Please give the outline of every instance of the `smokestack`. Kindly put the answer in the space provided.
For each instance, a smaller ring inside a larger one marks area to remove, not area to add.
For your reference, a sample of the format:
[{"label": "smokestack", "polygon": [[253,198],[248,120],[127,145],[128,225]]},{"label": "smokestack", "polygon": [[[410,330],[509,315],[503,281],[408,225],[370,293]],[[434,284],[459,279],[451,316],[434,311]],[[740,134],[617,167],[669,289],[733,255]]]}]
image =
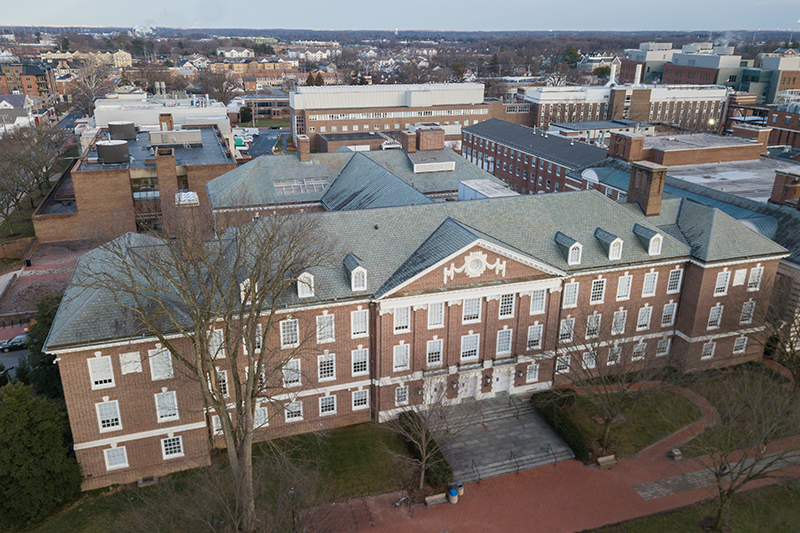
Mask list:
[{"label": "smokestack", "polygon": [[636,65],[636,66],[634,82],[634,86],[637,87],[641,85],[642,67],[641,63]]},{"label": "smokestack", "polygon": [[616,75],[617,71],[615,62],[610,65],[610,71],[609,80],[606,85],[606,87],[609,87],[616,86]]}]

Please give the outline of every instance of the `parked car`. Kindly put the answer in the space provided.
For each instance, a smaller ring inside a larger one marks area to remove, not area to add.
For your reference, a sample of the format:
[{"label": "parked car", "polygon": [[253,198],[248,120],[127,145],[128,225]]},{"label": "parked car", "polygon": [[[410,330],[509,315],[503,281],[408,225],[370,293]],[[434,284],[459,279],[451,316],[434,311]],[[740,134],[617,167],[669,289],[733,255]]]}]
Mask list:
[{"label": "parked car", "polygon": [[4,341],[0,344],[0,351],[6,353],[10,351],[23,349],[27,348],[28,333],[18,335],[8,340]]}]

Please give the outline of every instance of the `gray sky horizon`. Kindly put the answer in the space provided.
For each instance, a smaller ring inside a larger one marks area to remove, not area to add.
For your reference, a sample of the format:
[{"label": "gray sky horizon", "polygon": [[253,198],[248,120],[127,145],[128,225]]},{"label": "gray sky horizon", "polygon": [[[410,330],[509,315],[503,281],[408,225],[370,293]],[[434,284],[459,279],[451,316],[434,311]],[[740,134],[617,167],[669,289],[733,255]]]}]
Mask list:
[{"label": "gray sky horizon", "polygon": [[177,0],[169,2],[150,0],[127,2],[84,0],[76,10],[76,4],[51,0],[11,3],[4,8],[2,25],[93,26],[152,26],[186,28],[208,28],[350,30],[533,31],[692,31],[779,30],[800,32],[800,3],[796,0],[759,0],[747,2],[743,0],[679,0],[650,2],[625,0],[551,2],[511,0],[496,4],[475,0],[414,0],[388,8],[386,3],[363,0],[347,0],[337,3],[320,0],[307,0],[295,4],[287,3],[242,4],[248,9],[221,8],[218,2]]}]

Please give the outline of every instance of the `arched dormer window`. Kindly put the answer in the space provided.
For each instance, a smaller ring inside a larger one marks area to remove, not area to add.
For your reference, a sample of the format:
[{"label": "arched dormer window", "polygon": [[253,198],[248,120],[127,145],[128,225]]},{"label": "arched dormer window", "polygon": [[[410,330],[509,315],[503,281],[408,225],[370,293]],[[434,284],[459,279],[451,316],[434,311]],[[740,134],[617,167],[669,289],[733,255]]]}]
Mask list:
[{"label": "arched dormer window", "polygon": [[578,265],[581,263],[582,247],[578,242],[569,247],[569,252],[568,265]]},{"label": "arched dormer window", "polygon": [[612,242],[609,248],[609,260],[617,260],[621,259],[623,242],[621,239],[617,239]]},{"label": "arched dormer window", "polygon": [[351,290],[355,292],[356,291],[365,291],[367,288],[367,271],[362,267],[358,267],[351,272]]},{"label": "arched dormer window", "polygon": [[656,235],[651,238],[648,251],[649,255],[653,256],[661,254],[662,241],[662,237],[660,235]]},{"label": "arched dormer window", "polygon": [[307,272],[305,272],[298,276],[297,284],[298,298],[305,298],[314,296],[314,276]]}]

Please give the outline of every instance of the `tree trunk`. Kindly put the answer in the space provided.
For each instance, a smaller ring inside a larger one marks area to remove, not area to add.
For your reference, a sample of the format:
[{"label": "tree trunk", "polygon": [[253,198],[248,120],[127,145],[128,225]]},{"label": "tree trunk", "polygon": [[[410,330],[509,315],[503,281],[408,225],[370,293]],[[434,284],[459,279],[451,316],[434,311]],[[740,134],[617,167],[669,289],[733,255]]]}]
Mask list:
[{"label": "tree trunk", "polygon": [[256,531],[257,521],[255,511],[252,459],[252,435],[246,435],[238,451],[239,461],[239,471],[237,480],[238,486],[238,491],[239,509],[241,514],[240,521],[240,530],[245,533],[251,533]]},{"label": "tree trunk", "polygon": [[611,426],[613,421],[613,417],[604,419],[604,425],[603,434],[600,443],[601,447],[605,450],[607,450],[609,445],[610,438]]},{"label": "tree trunk", "polygon": [[419,484],[419,490],[422,491],[423,489],[425,480],[426,464],[427,461],[422,461],[420,464],[421,469],[420,473]]},{"label": "tree trunk", "polygon": [[727,490],[720,493],[720,500],[714,522],[711,527],[711,531],[716,532],[721,532],[724,523],[724,519],[731,501],[730,497]]}]

